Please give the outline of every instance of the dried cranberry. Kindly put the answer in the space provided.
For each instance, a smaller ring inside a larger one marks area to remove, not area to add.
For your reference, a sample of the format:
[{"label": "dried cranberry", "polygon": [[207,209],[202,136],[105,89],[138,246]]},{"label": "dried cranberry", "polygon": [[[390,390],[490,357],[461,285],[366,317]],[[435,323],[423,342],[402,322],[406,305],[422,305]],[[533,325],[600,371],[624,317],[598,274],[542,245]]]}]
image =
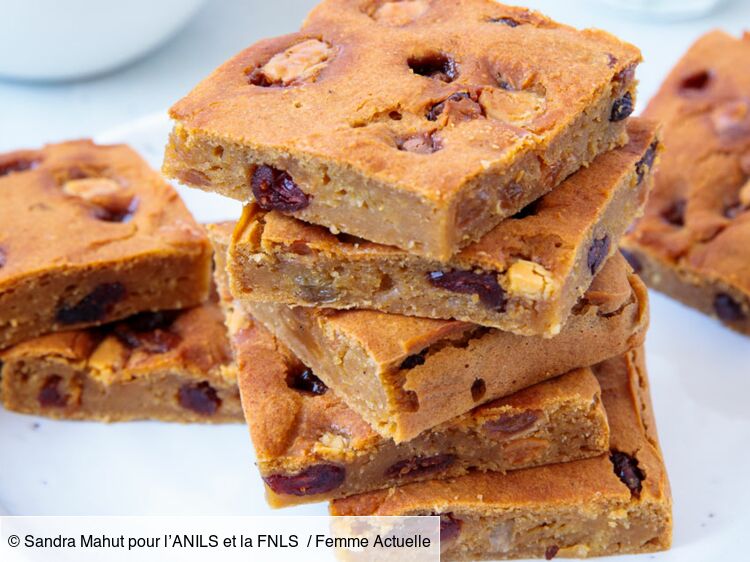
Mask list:
[{"label": "dried cranberry", "polygon": [[483,109],[468,92],[456,92],[444,100],[433,105],[426,113],[426,118],[431,121],[436,121],[441,114],[446,113],[450,122],[455,123],[469,120],[477,118],[483,115]]},{"label": "dried cranberry", "polygon": [[396,145],[399,150],[421,154],[430,154],[442,149],[442,142],[440,138],[432,132],[419,133],[405,138],[397,140]]},{"label": "dried cranberry", "polygon": [[412,58],[408,60],[408,65],[415,74],[438,80],[445,82],[452,82],[458,75],[458,71],[457,66],[453,58],[441,53],[439,53],[417,58]]},{"label": "dried cranberry", "polygon": [[624,120],[632,114],[634,107],[631,92],[626,92],[623,96],[617,99],[613,104],[609,120],[612,122],[618,122]]},{"label": "dried cranberry", "polygon": [[167,311],[152,311],[144,312],[131,316],[123,322],[131,329],[138,332],[145,332],[158,329],[163,330],[168,330],[179,315],[181,311],[173,310]]},{"label": "dried cranberry", "polygon": [[486,382],[480,378],[475,380],[472,384],[470,391],[471,391],[472,398],[476,403],[480,400],[485,396],[486,392]]},{"label": "dried cranberry", "polygon": [[416,367],[425,363],[426,359],[425,356],[427,351],[426,349],[418,353],[410,355],[405,358],[400,365],[399,369],[403,370],[407,370],[412,369]]},{"label": "dried cranberry", "polygon": [[206,381],[195,384],[185,384],[180,387],[178,393],[178,401],[183,408],[190,410],[199,414],[208,416],[216,413],[220,407],[222,402],[218,396],[216,390]]},{"label": "dried cranberry", "polygon": [[56,320],[62,324],[67,325],[88,322],[95,322],[104,320],[111,311],[114,305],[123,299],[126,295],[126,290],[124,286],[118,282],[108,283],[100,284],[77,304],[70,306],[66,305],[58,309],[56,316]]},{"label": "dried cranberry", "polygon": [[298,391],[318,396],[325,394],[328,389],[324,382],[319,379],[308,367],[300,372],[296,373],[291,373],[287,376],[286,381],[288,387]]},{"label": "dried cranberry", "polygon": [[493,23],[498,23],[509,27],[514,28],[520,25],[520,23],[514,19],[509,17],[499,17],[497,18],[490,18],[486,21]]},{"label": "dried cranberry", "polygon": [[7,261],[7,259],[5,251],[1,246],[0,248],[0,268],[2,268],[6,265]]},{"label": "dried cranberry", "polygon": [[428,457],[416,457],[396,462],[387,469],[384,474],[386,478],[408,478],[430,474],[442,471],[451,466],[456,460],[455,455],[449,454],[440,454]]},{"label": "dried cranberry", "polygon": [[606,259],[609,254],[610,246],[610,239],[608,235],[606,235],[602,238],[593,240],[588,252],[587,261],[587,265],[591,274],[594,275],[599,269]]},{"label": "dried cranberry", "polygon": [[724,293],[720,293],[715,297],[713,305],[717,315],[722,321],[729,322],[734,322],[744,320],[746,316],[742,309],[741,304],[729,295]]},{"label": "dried cranberry", "polygon": [[662,212],[662,217],[670,224],[680,227],[684,226],[685,222],[686,200],[681,199],[674,202],[669,208]]},{"label": "dried cranberry", "polygon": [[303,496],[326,493],[339,487],[345,480],[345,468],[337,465],[329,464],[318,464],[310,467],[294,475],[284,475],[278,474],[262,477],[266,484],[277,494]]},{"label": "dried cranberry", "polygon": [[257,167],[253,173],[251,183],[253,193],[260,207],[265,211],[276,210],[284,212],[290,212],[302,210],[309,205],[309,196],[302,191],[287,172],[266,165],[262,165]]},{"label": "dried cranberry", "polygon": [[734,219],[746,210],[743,204],[739,202],[736,202],[726,206],[723,213],[726,218],[730,219]]},{"label": "dried cranberry", "polygon": [[642,270],[642,265],[640,261],[637,256],[633,253],[625,249],[620,248],[620,252],[629,264],[635,273],[640,273]]},{"label": "dried cranberry", "polygon": [[547,547],[545,551],[545,555],[544,555],[546,560],[551,560],[556,556],[559,551],[559,547],[556,545],[552,545],[548,547]]},{"label": "dried cranberry", "polygon": [[43,385],[38,394],[38,401],[41,407],[64,407],[67,405],[68,397],[61,392],[59,386],[63,379],[58,375],[50,375],[45,380]]},{"label": "dried cranberry", "polygon": [[514,414],[503,414],[497,418],[486,422],[483,426],[484,430],[490,433],[514,434],[525,430],[533,426],[542,415],[539,411],[530,410]]},{"label": "dried cranberry", "polygon": [[19,158],[4,162],[0,162],[0,177],[8,175],[12,173],[27,171],[34,168],[38,164],[38,160],[23,158]]},{"label": "dried cranberry", "polygon": [[182,340],[179,335],[166,330],[159,329],[143,332],[133,330],[126,325],[119,325],[114,328],[114,335],[125,345],[133,349],[141,349],[149,353],[159,354],[164,353],[178,346]]},{"label": "dried cranberry", "polygon": [[440,539],[442,545],[457,538],[461,531],[463,521],[454,517],[452,512],[440,514]]},{"label": "dried cranberry", "polygon": [[646,174],[652,167],[656,157],[658,142],[654,141],[649,147],[640,160],[636,163],[635,168],[638,179],[638,184],[641,184]]},{"label": "dried cranberry", "polygon": [[706,70],[701,70],[686,76],[680,81],[680,88],[685,91],[696,91],[703,90],[707,86],[711,79],[711,73]]},{"label": "dried cranberry", "polygon": [[453,292],[468,294],[477,294],[481,302],[487,307],[503,312],[507,301],[505,292],[498,282],[496,274],[492,273],[478,273],[460,270],[454,270],[446,272],[436,271],[427,274],[428,280],[433,286]]},{"label": "dried cranberry", "polygon": [[645,476],[638,466],[638,461],[633,457],[625,453],[618,451],[612,451],[610,457],[615,473],[618,477],[630,490],[632,495],[637,498],[639,497],[642,489],[642,481],[645,480]]}]

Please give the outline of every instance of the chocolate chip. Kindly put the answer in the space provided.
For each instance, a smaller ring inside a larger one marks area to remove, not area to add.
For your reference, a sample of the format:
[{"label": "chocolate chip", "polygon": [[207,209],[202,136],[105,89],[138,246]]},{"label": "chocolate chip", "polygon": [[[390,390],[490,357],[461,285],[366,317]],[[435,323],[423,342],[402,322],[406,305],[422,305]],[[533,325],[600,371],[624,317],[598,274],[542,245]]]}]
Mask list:
[{"label": "chocolate chip", "polygon": [[277,474],[263,477],[264,482],[276,493],[284,495],[305,496],[326,493],[338,488],[344,481],[346,472],[344,467],[336,465],[323,463],[323,464],[314,465],[294,475],[285,475]]},{"label": "chocolate chip", "polygon": [[35,168],[39,161],[34,159],[24,158],[17,158],[4,162],[0,162],[0,177],[2,177],[14,173],[27,171]]},{"label": "chocolate chip", "polygon": [[544,555],[546,560],[551,560],[556,556],[559,551],[559,547],[556,545],[552,545],[547,547],[545,551],[545,555]]},{"label": "chocolate chip", "polygon": [[123,299],[126,295],[126,288],[119,282],[101,284],[76,304],[71,306],[65,305],[58,309],[56,316],[56,321],[65,325],[93,322],[104,320],[111,311],[114,305]]},{"label": "chocolate chip", "polygon": [[456,460],[455,455],[449,454],[439,454],[434,456],[424,457],[416,457],[396,462],[387,469],[384,474],[386,478],[392,479],[411,478],[417,476],[422,476],[442,471],[450,467]]},{"label": "chocolate chip", "polygon": [[703,90],[707,86],[711,79],[711,73],[705,69],[691,74],[683,78],[680,83],[680,89],[687,91],[696,91]]},{"label": "chocolate chip", "polygon": [[528,410],[519,413],[509,414],[503,414],[497,418],[486,422],[482,427],[486,432],[491,433],[515,434],[525,430],[533,426],[541,416],[540,411]]},{"label": "chocolate chip", "polygon": [[309,206],[309,196],[302,191],[287,172],[265,165],[261,165],[256,168],[252,175],[251,184],[253,193],[260,207],[265,211],[275,210],[286,212],[299,211]]},{"label": "chocolate chip", "polygon": [[61,393],[59,386],[63,379],[58,375],[49,375],[45,380],[43,385],[38,394],[37,398],[40,406],[44,408],[51,407],[66,407],[68,396]]},{"label": "chocolate chip", "polygon": [[472,398],[476,403],[483,398],[486,393],[486,384],[483,379],[479,378],[474,381],[471,387],[471,392]]},{"label": "chocolate chip", "polygon": [[520,25],[520,23],[514,19],[509,17],[499,17],[497,18],[489,18],[487,21],[491,23],[498,23],[509,27],[514,28]]},{"label": "chocolate chip", "polygon": [[593,275],[597,272],[608,256],[610,248],[610,239],[608,234],[601,238],[593,240],[588,252],[587,261],[587,265],[591,274]]},{"label": "chocolate chip", "polygon": [[654,141],[648,148],[641,159],[636,163],[635,168],[639,185],[641,184],[646,174],[653,166],[656,156],[658,146],[658,142]]},{"label": "chocolate chip", "polygon": [[404,359],[398,369],[407,370],[415,368],[417,366],[422,365],[426,362],[425,355],[427,351],[426,349],[417,354],[413,354],[408,356]]},{"label": "chocolate chip", "polygon": [[460,270],[447,271],[449,272],[436,271],[427,273],[428,280],[433,286],[453,292],[468,294],[477,294],[481,302],[489,308],[503,312],[507,301],[505,292],[498,282],[496,273],[478,273]]},{"label": "chocolate chip", "polygon": [[742,308],[741,304],[729,295],[725,293],[720,293],[715,296],[713,306],[719,319],[725,322],[735,322],[743,320],[747,317]]},{"label": "chocolate chip", "polygon": [[642,488],[642,481],[645,480],[645,476],[638,466],[638,461],[633,457],[625,453],[618,451],[612,451],[610,457],[615,473],[622,482],[630,489],[631,493],[634,497],[639,498]]},{"label": "chocolate chip", "polygon": [[613,104],[609,120],[612,122],[618,122],[624,120],[632,114],[634,107],[631,92],[626,92],[623,96],[617,99]]},{"label": "chocolate chip", "polygon": [[458,75],[458,68],[453,58],[441,53],[437,53],[428,56],[417,58],[412,58],[408,60],[408,65],[415,74],[438,80],[445,82],[452,82]]},{"label": "chocolate chip", "polygon": [[629,264],[635,273],[640,273],[642,270],[642,264],[638,258],[635,254],[625,249],[620,248],[620,252]]},{"label": "chocolate chip", "polygon": [[328,389],[324,382],[319,379],[309,368],[306,368],[299,372],[294,372],[287,375],[286,382],[288,387],[301,392],[317,396],[325,394]]},{"label": "chocolate chip", "polygon": [[463,522],[462,520],[455,518],[452,512],[440,514],[440,540],[442,545],[457,538],[460,534]]},{"label": "chocolate chip", "polygon": [[442,148],[442,141],[432,132],[424,132],[397,140],[396,145],[399,150],[420,154],[430,154],[436,152]]},{"label": "chocolate chip", "polygon": [[222,402],[218,396],[216,390],[206,381],[195,384],[185,384],[180,387],[178,393],[178,400],[180,405],[184,408],[192,411],[201,415],[209,416],[215,414],[221,406]]},{"label": "chocolate chip", "polygon": [[668,223],[679,227],[683,227],[685,223],[686,200],[681,199],[674,202],[669,208],[662,212],[662,216]]}]

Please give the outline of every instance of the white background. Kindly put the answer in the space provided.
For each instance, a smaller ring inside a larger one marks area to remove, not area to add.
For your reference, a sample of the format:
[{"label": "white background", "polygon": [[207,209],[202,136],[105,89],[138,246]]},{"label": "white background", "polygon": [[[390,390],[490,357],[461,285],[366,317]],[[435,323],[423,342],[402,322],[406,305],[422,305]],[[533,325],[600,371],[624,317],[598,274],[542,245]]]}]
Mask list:
[{"label": "white background", "polygon": [[[21,514],[270,514],[262,500],[262,489],[253,465],[252,450],[244,427],[173,426],[154,423],[114,425],[59,423],[0,412],[0,511]],[[653,294],[652,325],[647,348],[657,419],[675,497],[675,549],[655,557],[660,560],[742,560],[750,524],[750,486],[746,485],[750,454],[750,340],[732,333],[711,320]],[[313,1],[248,1],[212,0],[183,33],[148,58],[112,74],[84,82],[61,85],[35,86],[0,82],[0,151],[73,137],[90,136],[164,109],[227,57],[262,36],[295,30]],[[592,1],[529,1],[525,3],[569,24],[602,27],[642,47],[646,60],[639,71],[641,82],[641,105],[654,91],[663,75],[697,36],[715,26],[735,33],[750,25],[750,1],[736,0],[710,18],[681,23],[634,20]],[[131,141],[146,148],[157,161],[167,122],[151,119],[107,138]],[[187,202],[203,221],[232,216],[237,206],[214,204],[212,213],[206,213],[208,199],[191,191]],[[291,509],[284,514],[324,514],[324,504]]]}]

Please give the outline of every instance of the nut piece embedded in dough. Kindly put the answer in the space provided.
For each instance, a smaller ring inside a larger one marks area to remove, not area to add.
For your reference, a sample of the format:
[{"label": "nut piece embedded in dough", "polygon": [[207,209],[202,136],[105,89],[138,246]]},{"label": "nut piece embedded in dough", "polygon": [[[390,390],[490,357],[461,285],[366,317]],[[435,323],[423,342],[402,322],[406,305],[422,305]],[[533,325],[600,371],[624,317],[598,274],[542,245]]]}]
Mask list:
[{"label": "nut piece embedded in dough", "polygon": [[428,0],[404,0],[402,1],[396,1],[386,2],[380,6],[373,14],[373,19],[379,22],[394,26],[401,26],[412,22],[425,12],[429,6]]},{"label": "nut piece embedded in dough", "polygon": [[519,260],[512,265],[507,271],[508,289],[510,293],[533,299],[538,299],[542,297],[548,298],[553,291],[554,284],[551,278],[551,274],[542,266],[536,263],[526,260]]},{"label": "nut piece embedded in dough", "polygon": [[127,209],[131,204],[133,197],[132,193],[117,182],[108,178],[98,177],[72,180],[65,182],[62,188],[63,192],[67,195],[80,198],[91,204],[102,207],[106,209]]},{"label": "nut piece embedded in dough", "polygon": [[330,432],[326,432],[320,436],[318,440],[314,445],[313,449],[315,453],[327,457],[340,456],[344,456],[349,452],[349,439],[345,436]]},{"label": "nut piece embedded in dough", "polygon": [[313,78],[326,66],[333,55],[333,48],[325,42],[315,39],[310,39],[295,45],[273,56],[262,68],[262,73],[269,83],[286,86]]}]

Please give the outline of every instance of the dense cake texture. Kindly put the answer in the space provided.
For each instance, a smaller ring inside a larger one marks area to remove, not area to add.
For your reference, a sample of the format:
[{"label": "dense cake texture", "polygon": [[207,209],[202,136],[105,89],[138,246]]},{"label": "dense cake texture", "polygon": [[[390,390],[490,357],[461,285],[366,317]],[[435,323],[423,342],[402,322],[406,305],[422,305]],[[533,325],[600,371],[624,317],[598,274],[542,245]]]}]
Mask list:
[{"label": "dense cake texture", "polygon": [[634,119],[629,127],[629,145],[599,156],[590,167],[571,176],[563,184],[515,217],[505,220],[477,242],[467,246],[446,264],[416,256],[394,247],[375,244],[349,235],[333,235],[328,229],[303,222],[275,211],[265,212],[255,202],[246,207],[230,248],[229,267],[233,281],[232,292],[243,299],[339,309],[362,308],[429,318],[456,319],[526,335],[557,335],[573,308],[610,255],[616,251],[618,242],[635,217],[641,214],[658,148],[654,124]]},{"label": "dense cake texture", "polygon": [[424,433],[410,441],[398,444],[381,436],[267,331],[244,312],[241,305],[235,305],[235,318],[229,321],[236,360],[242,401],[256,453],[258,468],[267,487],[268,502],[275,507],[319,501],[431,478],[443,478],[466,474],[469,469],[504,471],[595,456],[607,451],[609,430],[597,380],[589,369],[580,369],[523,390],[509,397],[487,403]]},{"label": "dense cake texture", "polygon": [[574,557],[579,558],[618,554],[652,552],[670,548],[672,527],[672,505],[669,483],[658,442],[642,349],[593,367],[602,389],[602,397],[611,428],[610,453],[595,458],[504,473],[478,472],[451,480],[434,480],[366,494],[332,502],[330,511],[335,515],[441,515],[441,560]]},{"label": "dense cake texture", "polygon": [[645,111],[645,115],[663,121],[665,150],[662,165],[655,179],[655,187],[643,218],[624,242],[632,263],[648,285],[717,318],[731,328],[750,335],[750,73],[750,32],[738,39],[718,30],[704,36],[694,44],[672,71]]},{"label": "dense cake texture", "polygon": [[596,156],[626,142],[625,119],[632,112],[635,95],[634,69],[641,59],[639,50],[602,31],[572,29],[531,11],[486,0],[402,2],[327,0],[313,10],[298,33],[261,41],[229,60],[170,110],[176,123],[165,156],[164,173],[189,185],[243,200],[255,200],[265,210],[276,210],[316,224],[443,261],[553,188]]},{"label": "dense cake texture", "polygon": [[[566,327],[555,338],[525,337],[464,322],[418,318],[364,310],[337,311],[272,303],[244,303],[251,315],[265,326],[350,407],[382,435],[398,443],[412,439],[424,431],[469,411],[482,403],[497,399],[576,368],[591,365],[631,349],[642,342],[648,322],[648,301],[645,288],[620,255],[614,255],[607,263],[577,305]],[[210,234],[220,256],[226,253],[230,237],[229,232],[213,230]]]},{"label": "dense cake texture", "polygon": [[102,327],[54,333],[21,343],[0,353],[2,401],[7,409],[23,413],[40,415],[54,418],[111,422],[144,419],[184,422],[242,422],[243,418],[234,365],[221,311],[215,299],[209,303],[183,311],[166,311],[142,313],[111,325]]},{"label": "dense cake texture", "polygon": [[109,322],[144,311],[174,309],[197,305],[207,299],[210,285],[211,250],[205,233],[195,222],[175,191],[132,150],[124,146],[98,146],[89,141],[74,141],[0,155],[0,326],[0,349],[45,333],[67,330]]}]

